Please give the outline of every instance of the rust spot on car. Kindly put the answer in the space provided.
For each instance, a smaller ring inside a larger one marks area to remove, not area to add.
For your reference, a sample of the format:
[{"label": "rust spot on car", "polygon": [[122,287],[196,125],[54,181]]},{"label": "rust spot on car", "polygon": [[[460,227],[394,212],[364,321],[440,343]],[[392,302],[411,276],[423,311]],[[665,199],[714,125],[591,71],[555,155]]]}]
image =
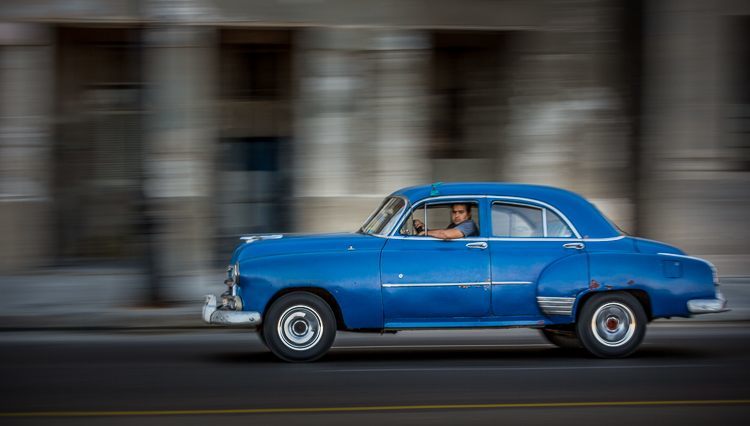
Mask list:
[{"label": "rust spot on car", "polygon": [[610,285],[606,285],[605,288],[605,289],[610,290],[614,288],[614,287]]},{"label": "rust spot on car", "polygon": [[632,280],[628,280],[627,285],[631,285],[635,284],[635,281],[631,279]]},{"label": "rust spot on car", "polygon": [[589,289],[592,290],[598,289],[600,286],[600,285],[596,280],[592,279],[589,286]]}]

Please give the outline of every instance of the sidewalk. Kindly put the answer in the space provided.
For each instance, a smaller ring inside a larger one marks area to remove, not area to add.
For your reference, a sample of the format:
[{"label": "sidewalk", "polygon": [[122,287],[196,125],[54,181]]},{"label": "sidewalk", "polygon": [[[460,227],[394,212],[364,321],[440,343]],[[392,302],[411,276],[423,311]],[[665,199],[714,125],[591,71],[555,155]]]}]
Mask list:
[{"label": "sidewalk", "polygon": [[[0,287],[2,294],[0,301],[0,330],[65,329],[136,329],[203,328],[211,327],[201,320],[202,297],[197,294],[191,295],[191,299],[170,307],[156,308],[142,307],[143,296],[146,292],[145,275],[136,269],[111,267],[105,268],[82,267],[41,270],[26,276],[0,276]],[[698,316],[687,319],[658,320],[661,323],[721,322],[750,321],[750,277],[722,278],[721,290],[729,301],[730,312]],[[215,276],[205,287],[207,293],[219,293],[224,290],[221,284],[223,271],[217,270]]]},{"label": "sidewalk", "polygon": [[[189,328],[210,327],[201,320],[201,311],[203,300],[196,290],[190,296],[192,300],[184,301],[173,306],[156,308],[144,306],[147,292],[146,275],[140,270],[130,267],[68,267],[36,270],[33,275],[19,276],[0,276],[0,287],[2,294],[0,301],[0,330],[47,329],[86,329]],[[212,292],[219,293],[225,289],[222,283],[223,271],[216,270],[215,285],[207,286],[206,293]]]}]

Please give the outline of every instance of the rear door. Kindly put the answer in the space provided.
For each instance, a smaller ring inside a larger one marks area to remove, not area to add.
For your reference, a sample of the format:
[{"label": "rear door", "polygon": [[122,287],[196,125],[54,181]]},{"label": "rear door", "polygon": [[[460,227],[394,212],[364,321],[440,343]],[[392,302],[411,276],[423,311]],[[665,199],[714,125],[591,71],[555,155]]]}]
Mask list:
[{"label": "rear door", "polygon": [[[587,265],[584,245],[577,241],[575,231],[563,217],[548,206],[532,202],[503,199],[489,200],[491,226],[489,243],[491,262],[492,290],[492,313],[496,316],[507,317],[508,320],[525,320],[537,318],[542,315],[538,307],[536,297],[538,280],[545,268],[557,261],[570,256],[582,256],[582,261],[575,264]],[[587,271],[585,267],[570,271],[570,280],[587,280]]]}]

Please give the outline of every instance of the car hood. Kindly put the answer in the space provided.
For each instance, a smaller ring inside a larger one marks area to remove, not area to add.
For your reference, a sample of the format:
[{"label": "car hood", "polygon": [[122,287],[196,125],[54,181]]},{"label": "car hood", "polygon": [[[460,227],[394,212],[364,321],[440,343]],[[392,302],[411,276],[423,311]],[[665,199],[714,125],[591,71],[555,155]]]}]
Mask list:
[{"label": "car hood", "polygon": [[307,235],[295,234],[282,234],[271,236],[262,236],[258,239],[250,242],[244,242],[235,249],[231,263],[240,262],[248,259],[280,255],[329,252],[356,250],[380,250],[386,242],[385,238],[356,233],[336,233],[334,234],[311,234]]}]

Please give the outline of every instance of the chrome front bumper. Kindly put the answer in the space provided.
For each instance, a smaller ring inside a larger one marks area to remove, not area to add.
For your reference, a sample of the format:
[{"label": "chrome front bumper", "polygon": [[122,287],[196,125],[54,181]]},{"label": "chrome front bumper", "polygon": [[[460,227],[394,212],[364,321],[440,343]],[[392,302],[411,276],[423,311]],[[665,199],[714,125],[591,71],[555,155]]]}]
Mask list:
[{"label": "chrome front bumper", "polygon": [[217,298],[213,295],[206,295],[202,311],[202,316],[205,323],[212,324],[227,325],[250,326],[256,326],[262,323],[260,312],[217,309]]},{"label": "chrome front bumper", "polygon": [[723,294],[717,290],[716,293],[716,298],[712,299],[699,299],[689,300],[687,303],[687,307],[690,313],[694,314],[715,313],[730,311],[726,307],[727,301]]}]

